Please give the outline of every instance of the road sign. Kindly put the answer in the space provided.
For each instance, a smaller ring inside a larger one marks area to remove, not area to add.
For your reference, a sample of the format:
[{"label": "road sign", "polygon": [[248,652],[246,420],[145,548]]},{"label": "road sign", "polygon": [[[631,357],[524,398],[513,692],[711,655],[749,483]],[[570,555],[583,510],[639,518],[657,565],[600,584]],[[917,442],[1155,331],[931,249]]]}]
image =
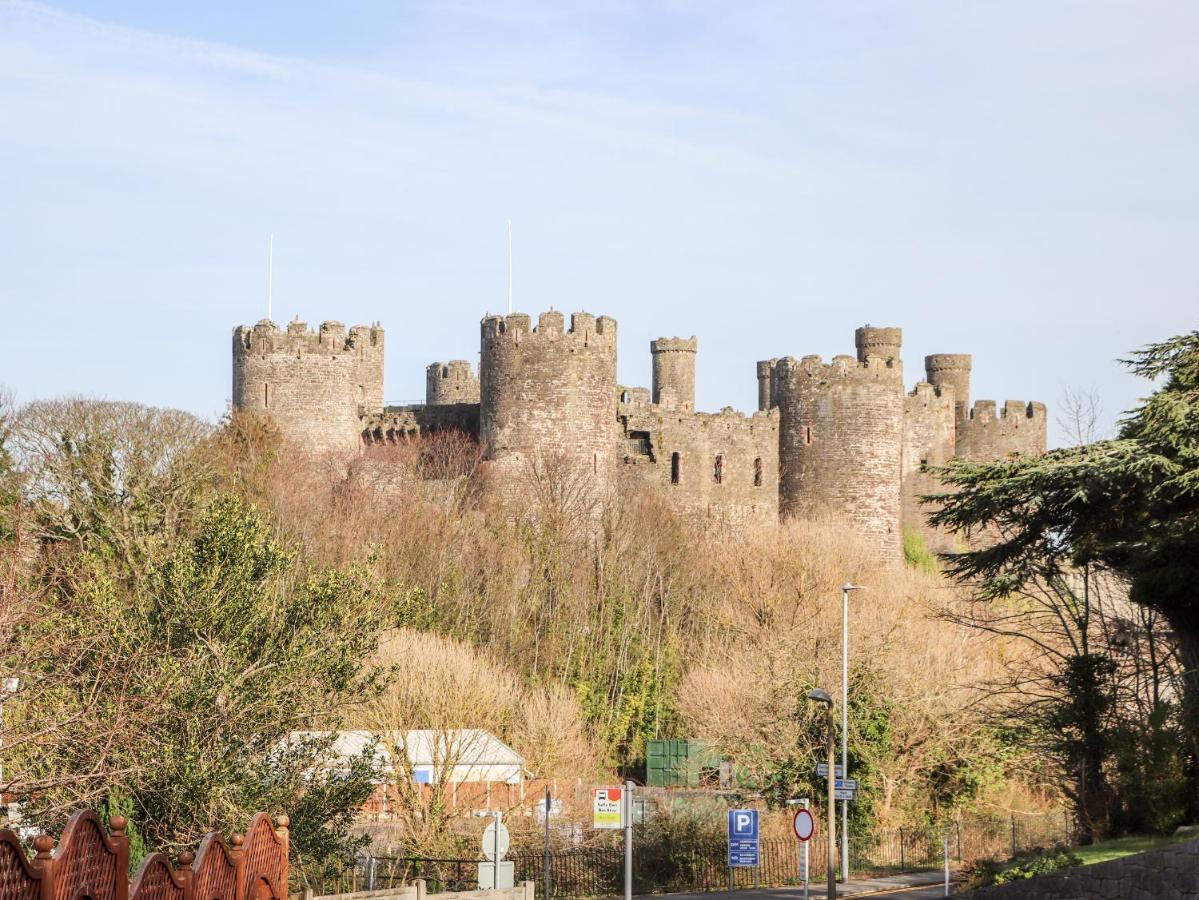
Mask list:
[{"label": "road sign", "polygon": [[834,796],[835,800],[841,800],[852,801],[856,800],[856,790],[844,789],[846,790],[834,790]]},{"label": "road sign", "polygon": [[593,789],[593,829],[619,829],[623,827],[623,815],[622,788],[616,787]]},{"label": "road sign", "polygon": [[[495,862],[497,851],[501,862],[510,846],[510,835],[505,825],[494,821],[485,828],[481,842],[482,851],[486,859]],[[497,837],[496,833],[497,825],[499,830],[497,847]]]},{"label": "road sign", "polygon": [[[560,817],[563,809],[563,803],[561,799],[553,798],[550,804],[550,815],[555,818]],[[537,802],[534,808],[536,817],[539,822],[544,821],[546,814],[546,806],[544,798]]]},{"label": "road sign", "polygon": [[858,788],[858,781],[855,779],[848,779],[837,777],[834,783],[835,790],[849,790],[856,791]]},{"label": "road sign", "polygon": [[[826,763],[819,763],[817,766],[816,773],[818,777],[827,778],[828,774],[828,767]],[[835,764],[835,777],[840,778],[844,777],[844,770],[841,764]]]},{"label": "road sign", "polygon": [[728,810],[728,864],[730,868],[739,867],[757,867],[759,863],[759,819],[757,810]]},{"label": "road sign", "polygon": [[793,819],[793,830],[797,838],[802,842],[808,841],[813,835],[815,827],[815,823],[812,813],[807,809],[801,809],[797,810]]}]

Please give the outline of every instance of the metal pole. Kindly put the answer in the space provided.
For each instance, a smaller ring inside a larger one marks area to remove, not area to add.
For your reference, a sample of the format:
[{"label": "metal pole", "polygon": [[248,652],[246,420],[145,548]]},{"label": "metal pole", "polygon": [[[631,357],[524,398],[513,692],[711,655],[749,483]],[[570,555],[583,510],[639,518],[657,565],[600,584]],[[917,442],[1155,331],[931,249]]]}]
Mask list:
[{"label": "metal pole", "polygon": [[631,900],[632,896],[633,840],[633,782],[626,780],[625,785],[626,804],[625,837],[624,845],[625,849],[624,894],[625,900]]},{"label": "metal pole", "polygon": [[544,900],[548,900],[551,896],[550,849],[550,829],[551,795],[550,788],[547,784],[545,791],[545,819],[543,865],[543,880],[544,884],[543,893]]},{"label": "metal pole", "polygon": [[[808,841],[801,841],[801,871],[800,875],[803,886],[803,900],[809,900],[809,852]],[[800,805],[801,809],[807,809],[807,801],[801,801]]]},{"label": "metal pole", "polygon": [[[842,621],[842,723],[841,744],[842,778],[849,778],[847,755],[848,713],[848,601],[851,585],[847,584],[843,586]],[[847,816],[848,801],[843,799],[841,803],[841,876],[843,882],[847,882],[849,873]],[[830,767],[830,773],[834,772]]]},{"label": "metal pole", "polygon": [[828,821],[827,834],[827,898],[833,900],[837,897],[836,878],[836,817],[835,794],[835,722],[831,702],[826,709],[827,751],[827,762],[829,774],[827,780],[827,817]]},{"label": "metal pole", "polygon": [[950,896],[950,864],[949,837],[947,831],[944,837],[944,896]]},{"label": "metal pole", "polygon": [[499,850],[501,814],[499,810],[494,811],[495,820],[494,824],[493,849],[494,854],[493,863],[493,890],[499,890],[499,874],[500,854]]}]

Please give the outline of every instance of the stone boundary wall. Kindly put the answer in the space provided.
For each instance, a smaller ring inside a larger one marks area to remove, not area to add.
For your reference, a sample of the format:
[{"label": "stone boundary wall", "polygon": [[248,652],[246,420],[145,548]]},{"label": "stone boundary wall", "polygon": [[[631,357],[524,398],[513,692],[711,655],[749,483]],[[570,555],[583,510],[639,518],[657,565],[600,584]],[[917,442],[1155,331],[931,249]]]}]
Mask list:
[{"label": "stone boundary wall", "polygon": [[1199,897],[1199,839],[1172,846],[1101,863],[1069,869],[1061,872],[1002,885],[980,888],[960,896],[981,900],[996,898],[1000,900],[1077,900],[1096,897],[1100,900],[1170,900]]}]

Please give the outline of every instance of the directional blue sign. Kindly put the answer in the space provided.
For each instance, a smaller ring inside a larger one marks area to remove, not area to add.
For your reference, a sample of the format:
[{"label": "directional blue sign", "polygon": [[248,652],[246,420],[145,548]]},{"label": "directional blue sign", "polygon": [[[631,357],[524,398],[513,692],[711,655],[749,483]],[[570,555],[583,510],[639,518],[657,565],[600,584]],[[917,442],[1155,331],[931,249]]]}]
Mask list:
[{"label": "directional blue sign", "polygon": [[759,863],[759,816],[757,810],[728,810],[728,867],[757,867]]}]

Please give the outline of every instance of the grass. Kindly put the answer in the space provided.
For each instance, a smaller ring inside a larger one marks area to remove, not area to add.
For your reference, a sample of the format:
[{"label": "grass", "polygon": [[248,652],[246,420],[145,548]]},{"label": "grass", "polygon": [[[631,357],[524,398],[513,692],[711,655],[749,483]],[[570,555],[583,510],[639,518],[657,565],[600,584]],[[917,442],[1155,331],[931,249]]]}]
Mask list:
[{"label": "grass", "polygon": [[1072,848],[1072,852],[1083,860],[1084,865],[1088,865],[1111,860],[1134,854],[1156,849],[1187,840],[1193,839],[1194,835],[1167,836],[1153,835],[1135,835],[1107,841],[1092,845]]}]

